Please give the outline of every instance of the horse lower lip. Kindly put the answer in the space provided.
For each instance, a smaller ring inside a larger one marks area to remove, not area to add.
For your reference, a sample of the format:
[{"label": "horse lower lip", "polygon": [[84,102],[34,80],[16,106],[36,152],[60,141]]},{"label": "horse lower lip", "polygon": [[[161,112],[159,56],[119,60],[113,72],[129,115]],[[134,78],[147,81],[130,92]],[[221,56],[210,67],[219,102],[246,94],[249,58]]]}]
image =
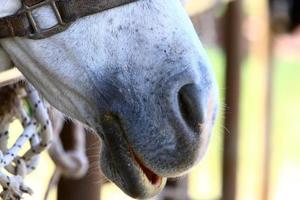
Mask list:
[{"label": "horse lower lip", "polygon": [[152,171],[143,164],[141,160],[137,157],[135,153],[133,153],[133,156],[135,160],[145,175],[148,179],[150,183],[156,187],[160,187],[160,186],[162,183],[162,177],[159,176]]},{"label": "horse lower lip", "polygon": [[[156,174],[144,165],[142,161],[138,157],[135,153],[133,149],[127,139],[121,123],[119,118],[116,116],[109,114],[111,115],[106,115],[102,123],[103,125],[103,129],[104,131],[113,133],[114,132],[116,133],[115,137],[117,137],[121,138],[123,145],[126,145],[130,154],[132,162],[135,162],[136,166],[139,167],[142,172],[147,178],[149,182],[150,183],[157,189],[161,187],[164,181],[163,177],[161,177]],[[110,137],[106,137],[106,139],[103,137],[105,141],[109,143],[108,147],[109,146],[117,146],[121,145],[118,143],[114,143],[118,140]],[[112,134],[108,134],[108,136],[114,135]]]}]

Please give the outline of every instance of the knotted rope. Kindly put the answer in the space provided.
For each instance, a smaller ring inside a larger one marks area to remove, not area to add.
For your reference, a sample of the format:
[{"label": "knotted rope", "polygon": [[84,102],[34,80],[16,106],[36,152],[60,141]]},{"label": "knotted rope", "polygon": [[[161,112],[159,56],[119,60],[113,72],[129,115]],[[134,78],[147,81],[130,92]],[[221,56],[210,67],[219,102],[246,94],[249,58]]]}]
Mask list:
[{"label": "knotted rope", "polygon": [[[0,184],[4,190],[0,193],[0,197],[5,200],[17,200],[21,198],[24,193],[32,194],[32,190],[24,184],[23,178],[35,169],[38,163],[40,153],[48,147],[51,141],[52,135],[52,127],[47,110],[46,106],[33,86],[27,83],[17,84],[13,86],[7,86],[0,89],[0,107],[1,105],[0,120]],[[9,131],[9,125],[14,119],[18,119],[21,121],[24,130],[11,147],[8,147]],[[29,140],[30,144],[30,149],[26,151],[23,155],[19,155],[20,151]],[[26,111],[24,104],[28,105]]]},{"label": "knotted rope", "polygon": [[[0,88],[0,184],[4,190],[0,193],[0,197],[5,200],[16,200],[21,199],[24,193],[32,194],[32,190],[24,184],[24,177],[33,171],[37,166],[39,159],[39,154],[47,148],[52,143],[50,151],[50,155],[56,165],[56,170],[52,178],[47,193],[46,198],[51,186],[55,185],[57,179],[62,175],[75,178],[80,178],[86,174],[88,167],[88,160],[85,154],[85,141],[84,128],[79,122],[75,123],[75,128],[72,136],[74,141],[74,149],[71,151],[65,151],[62,146],[59,136],[64,122],[64,115],[54,109],[51,109],[51,121],[49,115],[49,111],[44,102],[40,97],[38,93],[32,85],[23,82],[13,85],[7,86]],[[23,131],[11,147],[8,147],[9,134],[9,125],[17,118],[22,123]],[[29,140],[30,148],[23,155],[19,155],[21,150]],[[53,131],[56,134],[52,140]],[[52,127],[52,119],[54,122],[54,127]]]}]

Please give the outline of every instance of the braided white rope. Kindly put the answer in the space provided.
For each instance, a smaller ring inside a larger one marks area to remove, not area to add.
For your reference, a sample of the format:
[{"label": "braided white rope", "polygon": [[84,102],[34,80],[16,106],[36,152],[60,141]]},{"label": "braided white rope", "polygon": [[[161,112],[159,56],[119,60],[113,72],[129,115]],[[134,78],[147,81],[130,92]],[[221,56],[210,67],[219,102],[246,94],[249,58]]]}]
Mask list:
[{"label": "braided white rope", "polygon": [[38,144],[34,145],[30,150],[25,153],[23,157],[26,161],[29,160],[36,155],[40,153],[47,148],[50,144],[52,137],[52,125],[50,120],[49,117],[47,109],[44,104],[40,98],[38,93],[32,85],[28,84],[25,87],[28,96],[27,96],[30,107],[33,109],[34,116],[36,120],[37,121],[33,120],[28,124],[33,123],[33,124],[37,122],[41,127],[40,126],[40,131],[39,136],[41,140]]},{"label": "braided white rope", "polygon": [[[5,200],[16,200],[21,198],[24,193],[32,194],[32,190],[24,184],[23,178],[35,169],[38,163],[40,153],[48,147],[52,139],[53,128],[49,117],[47,109],[43,102],[40,98],[38,92],[29,84],[23,85],[15,85],[13,95],[16,95],[16,100],[13,113],[9,113],[3,117],[0,115],[0,184],[4,190],[0,193],[0,197]],[[53,111],[52,121],[54,119],[54,131],[56,136],[50,152],[49,152],[57,167],[56,171],[53,177],[59,177],[61,175],[76,178],[80,178],[86,174],[88,167],[88,160],[85,154],[85,139],[83,126],[79,123],[75,123],[75,127],[73,136],[75,148],[71,151],[65,151],[62,146],[59,136],[64,122],[64,116],[57,111]],[[17,139],[12,147],[8,148],[8,141],[10,134],[8,130],[9,128],[9,124],[17,117],[22,123],[24,130],[22,134]],[[22,156],[19,155],[20,151],[29,140],[30,144],[30,149]],[[23,105],[22,98],[27,103],[32,114],[30,116]],[[50,183],[48,190],[55,184],[55,178]],[[1,169],[4,169],[13,176],[8,176],[7,173],[2,172]]]},{"label": "braided white rope", "polygon": [[[23,178],[35,169],[38,163],[39,158],[38,155],[49,146],[52,136],[52,126],[48,114],[47,109],[34,87],[29,84],[25,84],[25,90],[27,94],[24,99],[29,105],[31,111],[32,109],[32,117],[26,112],[21,99],[17,98],[15,115],[9,116],[10,120],[4,117],[0,119],[0,172],[0,184],[4,190],[0,193],[0,197],[5,200],[16,200],[21,199],[23,193],[31,194],[32,190],[24,184]],[[12,147],[8,148],[9,131],[8,130],[9,124],[14,118],[18,118],[22,123],[24,130],[22,134],[16,140]],[[22,156],[19,156],[20,151],[29,140],[31,148]],[[16,94],[20,94],[22,90],[19,86],[15,87]],[[4,169],[8,173],[3,173]],[[9,173],[13,175],[6,175]]]},{"label": "braided white rope", "polygon": [[53,141],[55,145],[52,145],[50,149],[49,150],[49,154],[52,159],[56,165],[57,169],[58,170],[65,176],[75,178],[80,178],[84,176],[87,172],[88,168],[88,160],[86,155],[85,140],[85,131],[83,127],[80,123],[76,122],[74,122],[74,126],[75,126],[73,133],[72,138],[74,142],[74,149],[68,151],[64,150],[62,143],[59,137],[60,131],[57,135],[56,133]]}]

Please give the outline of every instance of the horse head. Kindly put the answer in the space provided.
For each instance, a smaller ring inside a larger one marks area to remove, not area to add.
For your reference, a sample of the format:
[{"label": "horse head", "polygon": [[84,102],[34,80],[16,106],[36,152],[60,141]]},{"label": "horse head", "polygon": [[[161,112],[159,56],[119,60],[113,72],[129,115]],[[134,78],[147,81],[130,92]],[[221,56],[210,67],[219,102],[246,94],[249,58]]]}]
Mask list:
[{"label": "horse head", "polygon": [[[179,176],[185,173],[200,160],[206,151],[217,109],[217,92],[215,80],[205,52],[192,25],[179,0],[142,0],[79,19],[65,31],[45,39],[36,40],[20,37],[1,39],[0,44],[13,62],[26,77],[43,95],[52,105],[70,117],[78,120],[95,130],[102,140],[101,167],[105,176],[116,184],[127,194],[136,198],[149,198],[161,191],[167,178]],[[46,27],[53,25],[56,21],[51,10],[45,6],[34,11],[34,15],[40,25]],[[0,0],[5,5],[0,10],[3,15],[13,14],[19,7],[19,0]]]}]

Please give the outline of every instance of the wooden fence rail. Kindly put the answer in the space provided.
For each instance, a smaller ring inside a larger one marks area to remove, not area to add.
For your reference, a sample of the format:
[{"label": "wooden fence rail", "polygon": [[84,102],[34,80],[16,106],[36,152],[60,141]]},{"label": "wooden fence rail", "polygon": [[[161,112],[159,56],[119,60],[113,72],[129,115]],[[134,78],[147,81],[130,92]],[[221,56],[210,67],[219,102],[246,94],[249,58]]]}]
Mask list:
[{"label": "wooden fence rail", "polygon": [[11,84],[15,83],[21,80],[24,80],[24,78],[21,72],[15,68],[14,68],[1,72],[0,73],[0,87],[1,87]]}]

